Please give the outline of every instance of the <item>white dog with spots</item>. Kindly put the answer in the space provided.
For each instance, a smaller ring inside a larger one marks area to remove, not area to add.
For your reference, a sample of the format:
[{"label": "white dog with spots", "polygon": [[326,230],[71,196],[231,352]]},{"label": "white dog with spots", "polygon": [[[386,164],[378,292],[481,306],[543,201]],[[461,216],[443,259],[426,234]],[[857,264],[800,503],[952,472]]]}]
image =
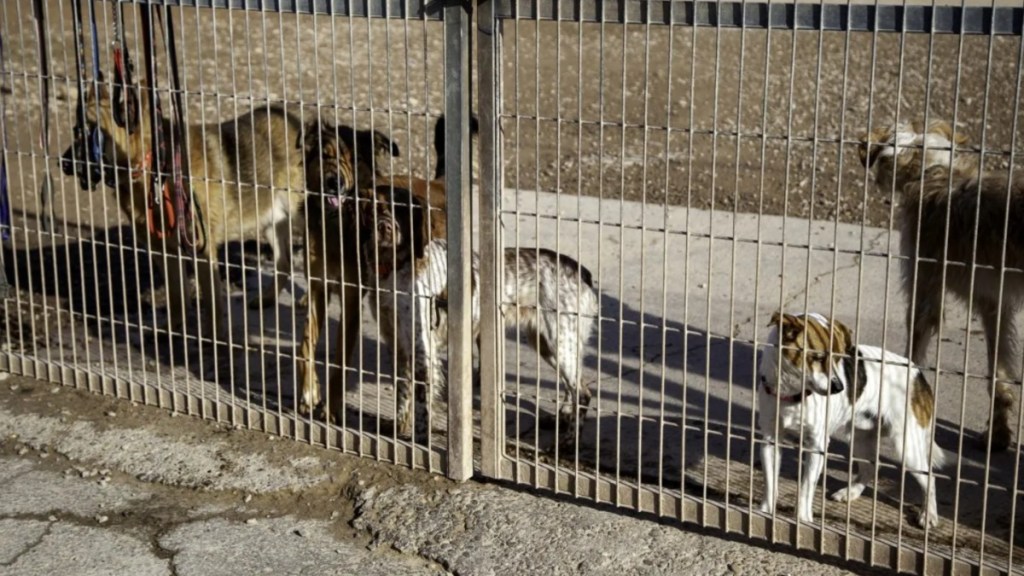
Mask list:
[{"label": "white dog with spots", "polygon": [[848,486],[831,494],[833,500],[844,501],[857,499],[874,476],[873,464],[877,458],[876,430],[880,428],[882,437],[890,441],[906,469],[919,483],[926,497],[916,523],[922,527],[935,527],[938,519],[931,469],[941,467],[945,461],[945,453],[933,443],[931,431],[934,412],[934,400],[931,388],[918,368],[907,359],[876,347],[854,345],[850,330],[840,322],[816,314],[796,316],[776,313],[772,319],[767,348],[762,351],[759,366],[758,423],[765,440],[761,454],[765,477],[765,491],[761,511],[773,514],[776,505],[779,468],[779,436],[801,442],[805,452],[804,471],[799,488],[797,515],[801,522],[812,522],[815,488],[825,468],[825,455],[831,437],[848,439],[853,431],[853,453],[856,459],[855,473]]}]

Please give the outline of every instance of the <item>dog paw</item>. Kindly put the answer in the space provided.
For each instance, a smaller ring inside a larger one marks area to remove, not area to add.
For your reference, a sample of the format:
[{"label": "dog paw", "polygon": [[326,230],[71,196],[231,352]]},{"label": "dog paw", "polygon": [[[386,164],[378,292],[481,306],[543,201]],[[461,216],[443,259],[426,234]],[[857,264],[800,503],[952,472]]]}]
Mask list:
[{"label": "dog paw", "polygon": [[917,526],[922,529],[933,529],[937,527],[939,521],[937,514],[925,510],[919,512],[917,519]]},{"label": "dog paw", "polygon": [[772,505],[768,501],[763,501],[760,505],[760,512],[767,514],[772,514],[774,510]]},{"label": "dog paw", "polygon": [[856,483],[848,487],[840,489],[831,494],[830,498],[834,501],[839,502],[849,502],[858,499],[862,494],[865,489],[865,485],[862,483]]},{"label": "dog paw", "polygon": [[339,409],[329,412],[326,407],[326,402],[321,400],[316,405],[312,412],[313,419],[330,424],[334,424],[341,421],[340,416],[336,418],[334,413]]},{"label": "dog paw", "polygon": [[315,408],[319,408],[319,404],[312,404],[304,399],[299,401],[299,402],[296,408],[298,414],[304,416],[308,416],[313,415]]}]

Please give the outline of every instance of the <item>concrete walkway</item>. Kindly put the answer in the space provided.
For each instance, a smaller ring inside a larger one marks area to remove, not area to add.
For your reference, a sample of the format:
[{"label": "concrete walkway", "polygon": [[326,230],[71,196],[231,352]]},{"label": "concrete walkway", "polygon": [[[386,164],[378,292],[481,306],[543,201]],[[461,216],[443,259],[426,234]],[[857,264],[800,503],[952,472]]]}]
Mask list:
[{"label": "concrete walkway", "polygon": [[422,472],[405,470],[254,433],[88,393],[13,377],[0,387],[0,576],[71,574],[82,576],[109,574],[203,576],[250,574],[519,574],[779,574],[836,575],[852,573],[836,566],[694,532],[682,527],[472,481],[460,486]]}]

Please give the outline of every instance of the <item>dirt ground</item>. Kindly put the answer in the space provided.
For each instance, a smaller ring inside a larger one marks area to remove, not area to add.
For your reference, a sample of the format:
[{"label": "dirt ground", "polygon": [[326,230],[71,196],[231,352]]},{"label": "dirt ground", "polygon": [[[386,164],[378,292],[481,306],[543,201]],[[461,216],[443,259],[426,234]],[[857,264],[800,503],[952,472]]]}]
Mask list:
[{"label": "dirt ground", "polygon": [[[1020,40],[1013,37],[894,35],[729,30],[512,21],[502,27],[502,122],[506,186],[740,212],[779,214],[889,226],[893,199],[866,185],[855,142],[868,127],[892,123],[896,120],[955,119],[979,150],[983,140],[987,166],[1004,168],[1017,125]],[[440,23],[417,20],[383,22],[234,11],[185,9],[177,22],[187,109],[190,122],[226,120],[261,102],[285,100],[304,114],[324,114],[343,122],[380,127],[394,138],[403,152],[393,171],[430,174],[433,163],[429,137],[434,115],[443,111],[443,37]],[[33,204],[42,166],[38,162],[38,64],[29,2],[22,0],[6,5],[8,136],[17,164],[37,171],[14,179],[13,192],[28,208]],[[51,1],[48,40],[52,56],[55,94],[51,153],[60,153],[70,140],[76,82],[70,11]],[[81,204],[71,179],[59,181],[60,203]],[[133,17],[126,24],[130,53],[142,60]],[[101,47],[112,32],[110,13],[100,12]],[[97,218],[98,213],[64,208],[71,219]],[[109,54],[103,53],[103,68],[109,71]]]}]

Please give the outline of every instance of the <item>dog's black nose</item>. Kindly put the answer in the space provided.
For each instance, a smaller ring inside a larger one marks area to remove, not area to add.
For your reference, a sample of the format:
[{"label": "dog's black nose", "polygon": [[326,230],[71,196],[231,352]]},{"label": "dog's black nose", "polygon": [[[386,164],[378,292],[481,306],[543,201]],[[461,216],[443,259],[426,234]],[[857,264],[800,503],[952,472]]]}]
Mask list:
[{"label": "dog's black nose", "polygon": [[843,392],[845,388],[843,384],[837,377],[833,377],[830,382],[829,394],[835,394]]}]

